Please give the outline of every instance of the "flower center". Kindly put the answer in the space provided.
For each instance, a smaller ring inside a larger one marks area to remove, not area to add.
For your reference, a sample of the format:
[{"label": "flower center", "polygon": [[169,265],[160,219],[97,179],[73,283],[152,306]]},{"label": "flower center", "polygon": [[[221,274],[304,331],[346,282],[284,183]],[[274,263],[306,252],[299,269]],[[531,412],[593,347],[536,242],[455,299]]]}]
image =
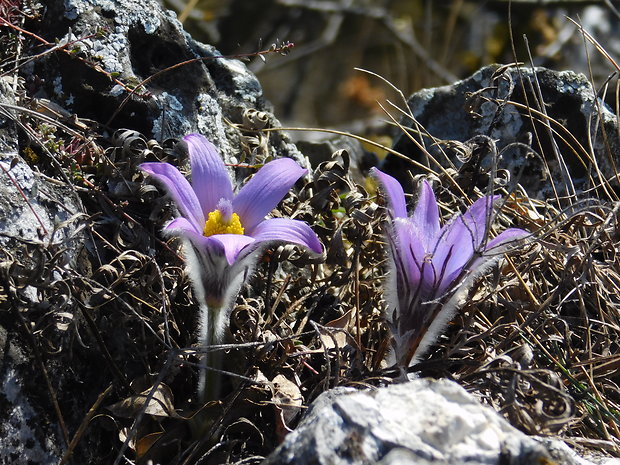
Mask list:
[{"label": "flower center", "polygon": [[225,199],[220,199],[215,210],[209,213],[203,231],[203,235],[208,237],[213,235],[222,234],[244,234],[244,229],[237,213],[232,212],[232,206],[231,202]]}]

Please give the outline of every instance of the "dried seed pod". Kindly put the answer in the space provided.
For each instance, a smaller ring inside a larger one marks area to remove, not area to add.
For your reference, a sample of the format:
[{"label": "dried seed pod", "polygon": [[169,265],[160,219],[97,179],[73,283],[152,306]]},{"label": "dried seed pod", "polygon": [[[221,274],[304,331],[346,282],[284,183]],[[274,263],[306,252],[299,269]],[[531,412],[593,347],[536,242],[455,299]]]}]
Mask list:
[{"label": "dried seed pod", "polygon": [[368,201],[368,197],[364,189],[360,186],[356,185],[354,190],[350,191],[345,197],[342,202],[343,207],[344,207],[349,215],[358,210]]},{"label": "dried seed pod", "polygon": [[324,257],[321,255],[318,256],[302,248],[292,244],[288,244],[277,247],[270,256],[270,260],[281,261],[288,261],[299,267],[303,267],[308,265],[320,263],[324,262]]},{"label": "dried seed pod", "polygon": [[116,131],[113,137],[113,145],[121,149],[121,154],[124,155],[119,161],[130,158],[132,156],[140,156],[144,150],[148,148],[147,139],[137,131],[125,129],[121,129]]},{"label": "dried seed pod", "polygon": [[255,130],[261,130],[266,128],[270,126],[269,114],[265,112],[259,111],[255,109],[246,109],[243,113],[242,118],[243,122],[243,126],[248,129]]},{"label": "dried seed pod", "polygon": [[[325,210],[330,203],[337,203],[338,192],[351,190],[352,186],[347,177],[349,166],[349,156],[346,150],[339,150],[332,155],[332,160],[321,163],[314,174],[314,179],[315,195],[310,201],[311,206],[320,211]],[[339,157],[343,161],[338,161]]]},{"label": "dried seed pod", "polygon": [[333,235],[331,240],[327,248],[327,254],[326,263],[330,265],[345,265],[348,257],[342,236],[342,228],[338,228]]}]

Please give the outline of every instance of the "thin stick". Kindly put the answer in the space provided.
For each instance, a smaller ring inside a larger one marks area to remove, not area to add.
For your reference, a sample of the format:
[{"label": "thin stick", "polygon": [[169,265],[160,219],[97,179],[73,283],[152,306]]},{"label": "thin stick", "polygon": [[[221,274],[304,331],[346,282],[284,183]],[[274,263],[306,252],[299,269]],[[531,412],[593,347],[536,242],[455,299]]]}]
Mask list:
[{"label": "thin stick", "polygon": [[96,413],[104,399],[112,392],[113,386],[111,383],[99,396],[87,413],[87,414],[78,428],[62,458],[58,465],[63,465],[69,460],[75,448],[82,437],[95,413]]}]

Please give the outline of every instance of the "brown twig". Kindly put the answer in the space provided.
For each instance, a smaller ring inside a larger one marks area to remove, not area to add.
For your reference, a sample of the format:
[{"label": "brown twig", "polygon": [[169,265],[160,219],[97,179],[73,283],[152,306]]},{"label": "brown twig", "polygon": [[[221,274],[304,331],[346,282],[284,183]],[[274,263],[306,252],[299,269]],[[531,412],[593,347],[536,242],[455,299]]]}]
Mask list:
[{"label": "brown twig", "polygon": [[73,437],[68,447],[58,465],[63,465],[70,459],[72,454],[82,437],[90,422],[104,400],[112,391],[114,385],[109,385],[98,397],[94,404],[91,407],[84,418]]}]

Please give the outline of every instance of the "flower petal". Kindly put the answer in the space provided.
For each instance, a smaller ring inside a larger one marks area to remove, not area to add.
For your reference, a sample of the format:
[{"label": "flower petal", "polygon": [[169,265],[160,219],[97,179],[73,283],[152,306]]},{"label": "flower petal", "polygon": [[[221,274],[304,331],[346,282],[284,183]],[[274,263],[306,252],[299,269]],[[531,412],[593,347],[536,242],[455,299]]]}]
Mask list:
[{"label": "flower petal", "polygon": [[441,238],[437,247],[437,251],[433,258],[434,266],[437,274],[436,281],[436,285],[438,289],[445,289],[462,271],[472,258],[474,254],[474,243],[468,229],[464,227],[462,217],[459,216],[453,223],[454,226],[448,230],[444,237]]},{"label": "flower petal", "polygon": [[425,251],[419,239],[419,235],[412,224],[409,219],[399,218],[393,219],[393,240],[394,244],[393,257],[397,270],[404,274],[405,284],[417,290],[421,278],[422,265],[424,260]]},{"label": "flower petal", "polygon": [[233,265],[242,249],[255,241],[254,237],[238,234],[220,234],[211,236],[208,238],[210,241],[218,243],[223,250],[229,265]]},{"label": "flower petal", "polygon": [[205,237],[201,232],[197,232],[191,223],[183,218],[177,218],[171,222],[164,228],[166,232],[172,233],[176,233],[190,240],[196,248],[203,250],[207,255],[211,254],[224,255],[229,265],[232,265],[236,260],[241,250],[251,243],[256,242],[254,238],[248,236],[237,234],[222,234]]},{"label": "flower petal", "polygon": [[151,175],[157,180],[162,183],[165,188],[174,201],[183,216],[185,217],[198,229],[204,222],[204,216],[198,199],[190,184],[184,176],[179,172],[177,168],[167,163],[153,162],[140,164],[141,169]]},{"label": "flower petal", "polygon": [[273,241],[291,243],[301,245],[318,254],[323,253],[323,247],[314,231],[305,222],[297,220],[281,218],[272,218],[264,221],[257,225],[253,232],[253,236],[257,242],[268,241]]},{"label": "flower petal", "polygon": [[517,228],[509,228],[487,243],[484,250],[480,256],[469,265],[470,270],[475,272],[477,268],[492,260],[498,258],[513,244],[529,235],[527,231]]},{"label": "flower petal", "polygon": [[300,177],[308,171],[299,166],[293,159],[283,158],[266,163],[239,192],[233,201],[233,209],[239,216],[246,234],[253,235],[253,230],[264,218],[267,214],[273,210]]},{"label": "flower petal", "polygon": [[389,206],[394,217],[397,218],[407,218],[407,213],[406,204],[403,190],[401,184],[394,178],[374,167],[371,172],[380,182],[386,194]]},{"label": "flower petal", "polygon": [[[243,243],[231,247],[226,240],[217,240],[213,236],[207,237],[190,232],[184,232],[183,236],[187,239],[186,257],[189,274],[193,284],[196,298],[199,302],[204,303],[211,309],[226,313],[230,311],[234,299],[246,275],[251,273],[253,263],[238,261],[234,261],[235,249],[243,248]],[[219,321],[220,317],[212,318],[211,316],[209,321],[201,323],[215,324],[216,334],[228,324],[224,321]],[[227,318],[219,314],[226,321]],[[230,252],[227,258],[226,251]],[[228,259],[233,260],[231,264]]]},{"label": "flower petal", "polygon": [[222,248],[220,243],[211,241],[211,237],[204,236],[201,232],[197,232],[197,230],[191,223],[183,218],[177,218],[166,225],[163,230],[164,234],[180,236],[190,240],[196,248],[212,252],[215,247],[219,253],[222,249]]},{"label": "flower petal", "polygon": [[420,235],[426,251],[430,252],[432,247],[436,242],[438,234],[440,230],[440,225],[439,210],[434,193],[428,181],[424,180],[421,184],[419,191],[417,204],[411,218],[413,224],[421,234]]},{"label": "flower petal", "polygon": [[434,265],[439,275],[437,285],[438,289],[446,289],[452,280],[456,278],[473,257],[475,251],[478,251],[486,236],[489,217],[492,213],[493,202],[500,196],[487,196],[479,199],[462,215],[456,217],[443,227],[440,233],[433,259]]},{"label": "flower petal", "polygon": [[499,199],[499,195],[493,196],[486,196],[479,199],[462,215],[462,220],[461,224],[468,229],[470,237],[472,238],[475,250],[478,250],[482,244],[486,237],[487,231],[487,226],[492,222],[493,216],[493,209],[495,201]]},{"label": "flower petal", "polygon": [[[190,241],[202,258],[199,274],[210,284],[202,290],[212,298],[216,296],[223,297],[229,285],[231,277],[230,268],[235,262],[241,250],[251,243],[255,242],[253,238],[244,235],[230,234],[215,235],[207,237],[196,231],[191,224],[182,217],[174,220],[165,227],[165,231],[178,234]],[[223,266],[221,257],[225,257],[228,266]]]},{"label": "flower petal", "polygon": [[517,228],[509,228],[487,243],[485,247],[484,253],[502,253],[501,251],[497,251],[498,248],[503,250],[502,246],[511,241],[517,241],[524,238],[529,234],[527,231]]},{"label": "flower petal", "polygon": [[207,218],[209,213],[215,210],[220,199],[232,200],[233,196],[232,184],[226,167],[216,147],[203,136],[199,134],[189,134],[182,139],[188,144],[192,173],[192,185],[202,208],[204,218]]},{"label": "flower petal", "polygon": [[168,233],[173,233],[178,232],[181,236],[185,233],[191,233],[197,235],[202,235],[200,231],[197,230],[195,225],[184,217],[180,217],[175,219],[169,223],[164,227],[164,231]]},{"label": "flower petal", "polygon": [[424,300],[434,299],[436,291],[436,272],[432,258],[432,254],[425,248],[424,241],[425,232],[419,230],[415,224],[409,219],[395,219],[394,226],[397,236],[398,253],[402,255],[401,260],[408,266],[408,278],[410,285],[416,289],[420,297]]}]

